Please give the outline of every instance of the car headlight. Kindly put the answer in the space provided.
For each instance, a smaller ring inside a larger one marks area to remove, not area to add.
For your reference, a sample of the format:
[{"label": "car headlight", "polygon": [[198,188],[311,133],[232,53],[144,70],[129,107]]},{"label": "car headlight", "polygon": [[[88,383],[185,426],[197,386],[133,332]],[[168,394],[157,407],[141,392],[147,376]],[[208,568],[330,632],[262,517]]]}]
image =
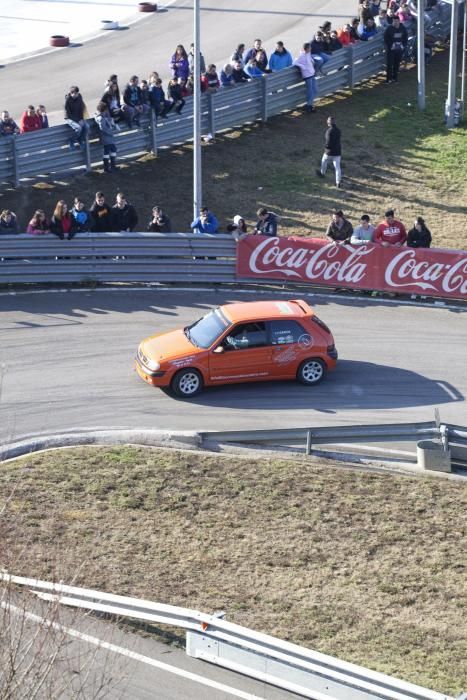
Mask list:
[{"label": "car headlight", "polygon": [[148,359],[147,363],[146,363],[149,370],[156,371],[160,369],[160,363],[150,359]]}]

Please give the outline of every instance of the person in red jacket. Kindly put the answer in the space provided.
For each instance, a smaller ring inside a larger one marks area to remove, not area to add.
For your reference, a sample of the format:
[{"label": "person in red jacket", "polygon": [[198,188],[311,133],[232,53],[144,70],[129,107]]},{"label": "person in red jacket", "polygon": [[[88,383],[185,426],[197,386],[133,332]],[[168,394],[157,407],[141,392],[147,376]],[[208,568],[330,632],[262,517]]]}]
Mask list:
[{"label": "person in red jacket", "polygon": [[373,239],[375,243],[378,243],[385,247],[393,245],[398,247],[402,246],[406,242],[407,236],[406,230],[404,224],[394,218],[394,210],[390,210],[386,211],[385,218],[377,227],[374,233]]},{"label": "person in red jacket", "polygon": [[23,133],[34,131],[42,129],[42,121],[40,117],[36,112],[34,106],[29,105],[26,110],[23,114],[21,118],[20,125],[20,132]]}]

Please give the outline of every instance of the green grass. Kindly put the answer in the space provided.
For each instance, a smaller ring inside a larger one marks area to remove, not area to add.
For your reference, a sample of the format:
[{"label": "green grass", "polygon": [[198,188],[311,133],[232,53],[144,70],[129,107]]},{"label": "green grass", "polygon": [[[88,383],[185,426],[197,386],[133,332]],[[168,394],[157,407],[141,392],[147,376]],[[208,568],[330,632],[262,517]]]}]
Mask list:
[{"label": "green grass", "polygon": [[203,610],[225,609],[229,620],[456,696],[467,687],[465,527],[467,488],[464,483],[429,477],[417,478],[377,475],[305,460],[261,459],[127,447],[119,448],[82,448],[38,454],[0,465],[0,565],[17,574],[65,580],[80,585]]}]

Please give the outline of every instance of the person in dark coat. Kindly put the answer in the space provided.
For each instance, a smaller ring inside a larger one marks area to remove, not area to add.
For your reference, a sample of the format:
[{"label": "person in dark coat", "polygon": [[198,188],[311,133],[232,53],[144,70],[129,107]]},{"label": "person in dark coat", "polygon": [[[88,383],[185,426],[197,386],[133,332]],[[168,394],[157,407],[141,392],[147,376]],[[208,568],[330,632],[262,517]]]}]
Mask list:
[{"label": "person in dark coat", "polygon": [[109,205],[105,201],[104,192],[98,191],[95,196],[95,200],[90,209],[91,219],[92,217],[91,231],[99,233],[110,232],[112,231],[112,211]]},{"label": "person in dark coat", "polygon": [[152,210],[152,215],[148,223],[147,231],[152,232],[171,233],[171,223],[169,218],[162,210],[159,206],[155,206]]},{"label": "person in dark coat", "polygon": [[320,169],[316,170],[316,175],[324,179],[329,162],[333,163],[335,171],[335,178],[337,188],[341,187],[341,157],[342,153],[341,142],[341,133],[336,125],[334,117],[329,116],[327,120],[327,129],[325,133],[325,146]]},{"label": "person in dark coat", "polygon": [[132,232],[138,223],[138,217],[135,208],[127,202],[125,195],[121,192],[118,192],[116,198],[116,202],[112,209],[112,230],[116,232]]},{"label": "person in dark coat", "polygon": [[255,227],[253,231],[253,235],[262,235],[271,237],[275,237],[277,234],[277,216],[263,207],[257,211],[258,220]]},{"label": "person in dark coat", "polygon": [[[85,118],[86,108],[83,98],[77,86],[71,86],[69,92],[66,96],[64,109],[65,115],[65,122],[73,129],[74,136],[69,139],[70,147],[74,147],[76,141],[78,141],[80,147],[84,148],[89,128]],[[42,121],[40,121],[40,128],[42,128]]]},{"label": "person in dark coat", "polygon": [[76,223],[68,209],[67,203],[63,200],[59,200],[56,205],[55,209],[50,221],[50,231],[62,240],[66,239],[71,240],[76,233]]},{"label": "person in dark coat", "polygon": [[408,36],[407,29],[400,21],[398,16],[394,15],[392,23],[386,29],[384,33],[384,41],[386,48],[387,72],[386,83],[397,82],[399,69],[402,58],[408,42]]},{"label": "person in dark coat", "polygon": [[352,224],[345,218],[343,212],[340,210],[336,210],[332,213],[332,217],[326,231],[326,236],[330,242],[339,245],[349,243],[353,232]]},{"label": "person in dark coat", "polygon": [[415,220],[413,228],[408,231],[407,238],[407,246],[413,248],[430,248],[432,240],[432,236],[430,231],[427,227],[424,220],[420,215]]}]

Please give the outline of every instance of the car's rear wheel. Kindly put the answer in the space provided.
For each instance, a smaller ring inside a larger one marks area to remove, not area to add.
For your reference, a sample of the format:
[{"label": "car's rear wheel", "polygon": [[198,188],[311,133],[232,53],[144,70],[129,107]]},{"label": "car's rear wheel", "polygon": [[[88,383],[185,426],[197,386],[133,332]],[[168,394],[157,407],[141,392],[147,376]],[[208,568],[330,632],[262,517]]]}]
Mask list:
[{"label": "car's rear wheel", "polygon": [[317,358],[310,358],[301,363],[297,372],[297,377],[298,381],[306,385],[314,385],[318,383],[323,379],[326,369],[325,363],[321,360]]},{"label": "car's rear wheel", "polygon": [[191,368],[187,368],[179,371],[174,377],[171,384],[171,387],[176,396],[183,398],[191,398],[198,394],[203,389],[203,380],[201,374],[196,370]]}]

